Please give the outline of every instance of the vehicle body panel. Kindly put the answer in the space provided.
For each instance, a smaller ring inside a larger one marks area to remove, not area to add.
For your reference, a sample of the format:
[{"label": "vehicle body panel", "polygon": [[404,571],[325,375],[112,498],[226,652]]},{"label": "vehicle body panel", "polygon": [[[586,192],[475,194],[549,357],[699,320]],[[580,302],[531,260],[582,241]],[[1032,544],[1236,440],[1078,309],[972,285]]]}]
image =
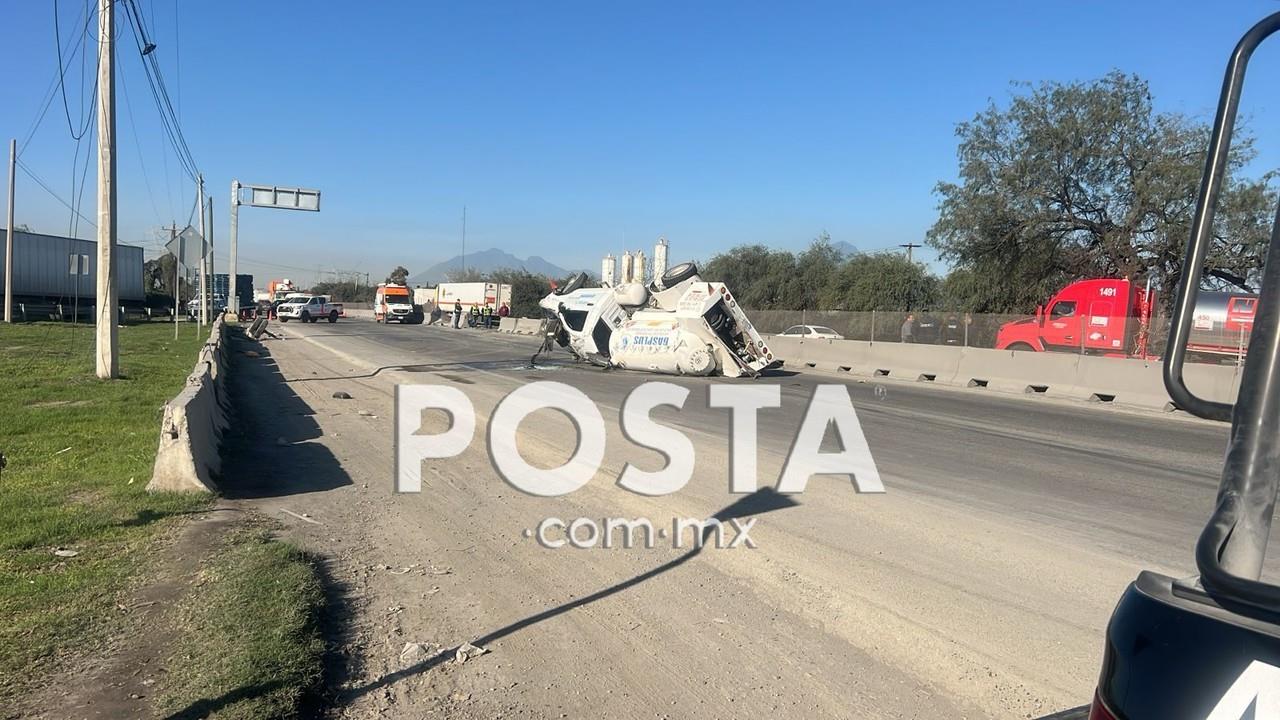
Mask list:
[{"label": "vehicle body panel", "polygon": [[[1125,592],[1114,611],[1107,630],[1105,655],[1097,695],[1112,715],[1120,720],[1207,720],[1237,683],[1251,681],[1244,673],[1255,663],[1280,668],[1280,629],[1275,618],[1255,617],[1222,607],[1192,582],[1178,581],[1149,571],[1141,573]],[[1242,685],[1234,691],[1247,696],[1245,703],[1258,691]],[[1252,717],[1241,710],[1222,717]],[[1273,697],[1280,693],[1280,687],[1272,687]]]}]

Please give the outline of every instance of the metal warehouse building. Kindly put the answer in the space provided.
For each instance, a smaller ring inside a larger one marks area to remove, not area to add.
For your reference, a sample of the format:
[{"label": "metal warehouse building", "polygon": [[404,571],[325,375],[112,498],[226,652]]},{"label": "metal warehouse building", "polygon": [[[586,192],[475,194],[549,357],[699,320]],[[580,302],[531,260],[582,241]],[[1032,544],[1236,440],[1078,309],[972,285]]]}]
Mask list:
[{"label": "metal warehouse building", "polygon": [[[80,304],[93,304],[96,292],[97,242],[78,239],[18,231],[14,233],[13,262],[13,290],[15,302],[69,303],[78,300]],[[145,298],[143,275],[143,247],[117,244],[116,253],[116,276],[119,301],[126,305],[141,305]],[[0,230],[0,297],[3,297],[4,245],[7,241],[7,230]]]}]

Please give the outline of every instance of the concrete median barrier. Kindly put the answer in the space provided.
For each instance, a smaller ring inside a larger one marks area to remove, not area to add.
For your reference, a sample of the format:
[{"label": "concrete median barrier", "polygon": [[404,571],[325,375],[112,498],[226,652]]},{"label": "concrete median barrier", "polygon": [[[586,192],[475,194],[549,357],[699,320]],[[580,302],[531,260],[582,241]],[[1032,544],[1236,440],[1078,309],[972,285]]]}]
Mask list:
[{"label": "concrete median barrier", "polygon": [[1078,397],[1077,381],[1079,356],[1067,354],[1027,352],[973,348],[949,348],[960,356],[954,384],[965,387],[1057,397]]},{"label": "concrete median barrier", "polygon": [[499,324],[499,332],[515,333],[518,322],[518,319],[511,317],[501,317]]},{"label": "concrete median barrier", "polygon": [[[783,359],[785,368],[796,370],[815,370],[873,378],[884,378],[1109,403],[1116,403],[1156,410],[1175,410],[1163,385],[1160,362],[1065,353],[1043,353],[927,345],[836,340],[803,340],[795,337],[769,336],[766,340],[775,357]],[[1185,374],[1189,386],[1202,397],[1221,402],[1233,402],[1239,385],[1239,369],[1233,366],[1187,364]]]},{"label": "concrete median barrier", "polygon": [[535,335],[541,331],[543,321],[538,319],[517,318],[513,331],[518,334]]},{"label": "concrete median barrier", "polygon": [[226,351],[223,318],[214,321],[208,341],[200,351],[195,367],[182,391],[165,405],[153,475],[147,486],[149,492],[217,492],[213,478],[220,470],[219,444],[227,423],[227,402],[225,385]]}]

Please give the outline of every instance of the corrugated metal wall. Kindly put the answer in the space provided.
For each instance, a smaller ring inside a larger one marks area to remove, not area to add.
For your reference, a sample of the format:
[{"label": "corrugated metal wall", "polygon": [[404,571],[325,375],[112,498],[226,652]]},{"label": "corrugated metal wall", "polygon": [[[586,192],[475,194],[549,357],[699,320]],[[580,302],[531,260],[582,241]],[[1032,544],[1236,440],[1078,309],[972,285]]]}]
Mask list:
[{"label": "corrugated metal wall", "polygon": [[[17,231],[15,235],[13,280],[15,298],[22,297],[64,299],[79,298],[93,300],[96,291],[97,243],[92,241]],[[118,295],[121,301],[140,302],[145,299],[143,279],[143,247],[117,244],[116,271]],[[3,248],[7,239],[5,230],[0,230],[0,297],[3,293],[4,256]]]}]

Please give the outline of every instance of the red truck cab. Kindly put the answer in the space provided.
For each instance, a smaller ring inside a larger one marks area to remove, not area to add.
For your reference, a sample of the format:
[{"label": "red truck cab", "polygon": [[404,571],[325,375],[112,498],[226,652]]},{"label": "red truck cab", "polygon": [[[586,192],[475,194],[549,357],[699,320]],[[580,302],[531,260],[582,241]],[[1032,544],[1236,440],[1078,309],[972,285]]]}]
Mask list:
[{"label": "red truck cab", "polygon": [[1127,279],[1089,279],[1069,284],[1037,309],[1036,316],[1004,324],[997,333],[995,348],[1028,351],[1059,351],[1127,355],[1144,355],[1146,351],[1145,330],[1155,294]]}]

